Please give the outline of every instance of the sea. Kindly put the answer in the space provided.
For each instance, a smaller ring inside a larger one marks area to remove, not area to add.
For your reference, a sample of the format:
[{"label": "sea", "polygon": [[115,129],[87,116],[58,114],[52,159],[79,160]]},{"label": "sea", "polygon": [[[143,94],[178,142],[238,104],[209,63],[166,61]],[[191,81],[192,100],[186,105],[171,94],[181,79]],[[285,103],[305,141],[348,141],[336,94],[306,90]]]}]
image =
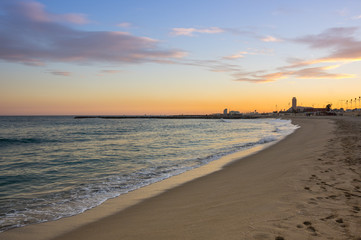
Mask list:
[{"label": "sea", "polygon": [[0,232],[32,224],[54,220],[78,214],[97,206],[109,199],[179,174],[217,160],[226,155],[278,141],[298,129],[289,120],[271,119],[240,119],[234,120],[212,119],[155,119],[151,118],[113,119],[103,119],[97,118],[79,119],[69,116],[53,116],[49,117],[37,116],[18,116],[14,117],[0,117]]}]

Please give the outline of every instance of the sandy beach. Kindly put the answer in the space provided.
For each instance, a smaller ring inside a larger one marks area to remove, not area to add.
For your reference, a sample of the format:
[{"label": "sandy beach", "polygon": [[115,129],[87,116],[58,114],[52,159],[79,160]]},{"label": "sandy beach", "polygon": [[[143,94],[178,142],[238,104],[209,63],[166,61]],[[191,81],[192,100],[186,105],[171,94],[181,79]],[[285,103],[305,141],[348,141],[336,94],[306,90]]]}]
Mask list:
[{"label": "sandy beach", "polygon": [[86,217],[81,214],[75,217],[70,217],[66,228],[63,220],[50,223],[63,230],[51,233],[51,227],[46,231],[46,224],[11,230],[0,234],[0,239],[28,239],[27,234],[43,239],[65,240],[100,239],[261,239],[361,239],[361,119],[344,117],[330,118],[298,117],[291,120],[302,127],[278,143],[260,152],[234,162],[220,170],[173,188],[119,211],[108,207],[109,215],[100,219],[89,219],[80,226],[75,228],[68,227],[73,222]]}]

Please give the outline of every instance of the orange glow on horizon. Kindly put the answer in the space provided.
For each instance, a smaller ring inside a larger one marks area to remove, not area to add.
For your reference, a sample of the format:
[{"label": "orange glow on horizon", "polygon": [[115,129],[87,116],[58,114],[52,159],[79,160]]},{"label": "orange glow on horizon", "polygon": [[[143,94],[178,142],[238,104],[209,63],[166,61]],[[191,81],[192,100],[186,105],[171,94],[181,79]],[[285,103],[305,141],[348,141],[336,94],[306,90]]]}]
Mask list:
[{"label": "orange glow on horizon", "polygon": [[269,100],[267,96],[257,99],[257,97],[250,99],[242,99],[222,100],[218,99],[210,100],[171,100],[150,100],[146,101],[140,100],[136,101],[132,100],[128,101],[111,100],[105,101],[94,101],[90,102],[84,101],[80,102],[59,100],[53,101],[32,100],[25,103],[21,101],[6,106],[0,104],[2,110],[1,115],[145,115],[166,115],[189,114],[207,114],[222,113],[226,107],[228,110],[239,111],[243,113],[258,111],[259,113],[286,110],[290,107],[292,96],[296,97],[300,106],[319,107],[323,107],[332,102],[334,108],[346,107],[344,103],[340,102],[340,98],[327,96],[313,97],[307,96],[303,97],[296,94],[287,97],[271,98]]}]

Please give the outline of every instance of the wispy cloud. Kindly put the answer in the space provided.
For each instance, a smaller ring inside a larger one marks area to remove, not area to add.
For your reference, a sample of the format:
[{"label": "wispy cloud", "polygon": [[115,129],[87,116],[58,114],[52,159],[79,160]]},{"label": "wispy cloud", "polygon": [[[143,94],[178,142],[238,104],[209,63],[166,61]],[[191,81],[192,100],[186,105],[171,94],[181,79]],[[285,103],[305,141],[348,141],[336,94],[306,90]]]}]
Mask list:
[{"label": "wispy cloud", "polygon": [[274,37],[274,36],[269,35],[265,36],[258,33],[252,28],[245,28],[243,29],[229,28],[211,27],[209,28],[173,28],[170,34],[173,36],[185,36],[192,37],[196,36],[197,32],[199,34],[211,34],[228,33],[241,36],[253,38],[260,40],[264,42],[280,42],[284,41],[283,39]]},{"label": "wispy cloud", "polygon": [[61,76],[67,76],[65,77],[71,76],[71,72],[59,71],[51,71],[50,73],[54,75]]},{"label": "wispy cloud", "polygon": [[304,44],[312,48],[318,48],[331,49],[331,54],[323,57],[312,59],[290,59],[289,64],[273,69],[262,69],[251,72],[244,71],[238,64],[229,64],[231,60],[236,60],[244,57],[248,55],[252,55],[269,54],[273,53],[273,49],[254,50],[240,51],[234,54],[222,58],[218,60],[189,61],[177,61],[180,64],[204,67],[214,72],[224,72],[229,74],[233,77],[235,81],[257,83],[261,83],[272,82],[288,78],[301,79],[344,79],[357,77],[354,74],[334,72],[334,70],[346,63],[352,61],[361,61],[360,42],[353,37],[358,28],[339,28],[335,29],[329,29],[317,35],[309,35],[294,39],[287,39],[300,44]]},{"label": "wispy cloud", "polygon": [[326,71],[330,69],[336,68],[336,66],[326,66],[324,67],[313,67],[301,69],[293,72],[290,72],[290,75],[294,76],[299,79],[339,79],[352,78],[356,76],[352,74],[347,74],[331,73]]},{"label": "wispy cloud", "polygon": [[118,70],[111,70],[107,69],[109,70],[102,70],[97,74],[95,75],[99,76],[112,75],[123,72],[124,71]]},{"label": "wispy cloud", "polygon": [[131,23],[127,22],[123,22],[116,25],[119,27],[124,28],[129,28],[133,25]]},{"label": "wispy cloud", "polygon": [[189,66],[192,66],[201,67],[213,72],[224,72],[231,73],[235,72],[240,71],[240,67],[238,65],[229,63],[229,61],[226,62],[221,60],[193,60],[187,59],[189,60],[179,60],[173,63]]},{"label": "wispy cloud", "polygon": [[245,82],[258,83],[272,82],[278,80],[288,77],[288,75],[287,73],[279,72],[264,74],[261,73],[264,71],[258,71],[256,72],[241,73],[236,73],[232,75],[236,78],[235,81]]},{"label": "wispy cloud", "polygon": [[244,58],[245,56],[245,55],[249,54],[249,53],[245,51],[241,51],[241,52],[228,56],[223,57],[223,59],[233,60],[235,59]]},{"label": "wispy cloud", "polygon": [[263,38],[260,39],[264,42],[279,42],[284,41],[278,38],[276,38],[272,36],[269,35]]},{"label": "wispy cloud", "polygon": [[338,79],[353,78],[356,76],[352,74],[347,74],[331,73],[326,71],[338,67],[333,65],[334,66],[316,67],[308,67],[292,71],[281,71],[265,74],[260,74],[259,72],[234,74],[234,77],[236,77],[236,81],[250,82],[257,83],[272,82],[283,79],[292,77],[298,79]]},{"label": "wispy cloud", "polygon": [[85,14],[76,13],[58,14],[50,13],[45,11],[45,7],[43,4],[33,1],[24,1],[22,2],[17,2],[16,5],[7,5],[8,9],[13,13],[17,14],[21,14],[25,17],[34,22],[67,22],[75,24],[85,24],[91,22],[87,18]]},{"label": "wispy cloud", "polygon": [[87,20],[80,15],[66,14],[52,14],[45,11],[44,6],[34,1],[26,2],[13,1],[3,5],[3,12],[0,16],[0,23],[2,27],[0,29],[0,59],[11,62],[17,62],[32,65],[39,66],[43,65],[47,62],[75,62],[80,63],[103,62],[130,63],[153,62],[183,57],[185,53],[181,51],[173,49],[163,49],[158,46],[159,41],[146,37],[140,37],[124,32],[100,31],[82,31],[63,24],[64,22],[71,23],[85,23]]},{"label": "wispy cloud", "polygon": [[224,30],[218,27],[211,27],[209,28],[173,28],[171,34],[171,35],[178,36],[195,36],[192,34],[197,33],[212,34],[216,34],[224,32]]},{"label": "wispy cloud", "polygon": [[355,43],[355,40],[353,36],[359,28],[355,27],[340,27],[338,28],[331,28],[326,30],[319,34],[313,35],[308,35],[301,37],[293,39],[293,41],[309,45],[312,48],[319,48],[338,47],[338,48],[342,47],[346,47],[347,45]]},{"label": "wispy cloud", "polygon": [[272,53],[273,53],[273,49],[247,49],[247,51],[241,51],[236,53],[232,55],[222,57],[224,58],[222,59],[230,60],[234,60],[238,59],[243,58],[247,55],[268,55]]},{"label": "wispy cloud", "polygon": [[254,38],[258,38],[260,37],[258,33],[253,29],[256,27],[250,27],[241,29],[233,28],[223,28],[221,29],[225,32],[235,35],[244,36]]},{"label": "wispy cloud", "polygon": [[361,61],[361,41],[354,38],[354,34],[360,29],[356,27],[348,27],[346,28],[332,28],[325,31],[319,34],[315,35],[310,35],[299,38],[293,40],[297,42],[305,44],[312,48],[332,48],[332,53],[321,58],[316,59],[307,62],[310,64],[336,62],[350,62]]},{"label": "wispy cloud", "polygon": [[314,49],[330,49],[330,54],[319,58],[305,60],[301,59],[289,59],[291,64],[279,67],[273,71],[269,71],[266,73],[263,71],[240,73],[235,72],[233,75],[236,79],[236,81],[243,81],[259,83],[276,81],[282,79],[292,77],[298,79],[343,79],[357,77],[353,74],[345,73],[333,73],[331,71],[347,63],[361,61],[361,41],[354,38],[354,34],[360,29],[356,27],[349,27],[347,28],[330,28],[319,34],[313,35],[309,35],[289,40],[297,43],[304,44]]}]

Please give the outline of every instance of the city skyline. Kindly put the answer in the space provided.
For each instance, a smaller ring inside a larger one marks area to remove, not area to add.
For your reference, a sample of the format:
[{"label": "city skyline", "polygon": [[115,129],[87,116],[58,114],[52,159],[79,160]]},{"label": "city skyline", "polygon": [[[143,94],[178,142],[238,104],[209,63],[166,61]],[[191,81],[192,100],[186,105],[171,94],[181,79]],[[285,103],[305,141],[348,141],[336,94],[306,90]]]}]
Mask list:
[{"label": "city skyline", "polygon": [[360,105],[361,73],[361,1],[305,1],[301,2],[277,1],[198,1],[119,1],[111,0],[101,1],[29,1],[5,0],[0,3],[0,87],[0,115],[129,115],[152,114],[205,114],[221,112],[225,107],[242,112],[271,112],[292,107],[291,99],[295,96],[301,106],[324,107],[329,104],[336,108]]}]

